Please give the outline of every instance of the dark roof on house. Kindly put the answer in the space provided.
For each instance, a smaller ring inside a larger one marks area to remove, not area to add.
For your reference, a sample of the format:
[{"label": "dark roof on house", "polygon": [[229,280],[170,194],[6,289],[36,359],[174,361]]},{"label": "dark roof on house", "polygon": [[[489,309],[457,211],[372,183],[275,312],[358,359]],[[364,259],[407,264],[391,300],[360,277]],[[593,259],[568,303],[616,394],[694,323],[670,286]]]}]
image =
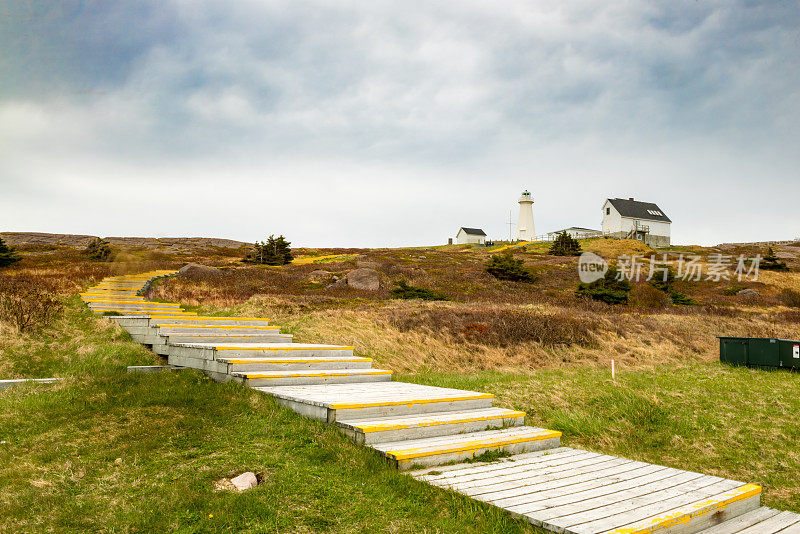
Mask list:
[{"label": "dark roof on house", "polygon": [[627,199],[614,198],[616,199],[607,199],[618,212],[624,217],[665,222],[672,222],[655,203],[643,202]]},{"label": "dark roof on house", "polygon": [[473,235],[485,236],[487,235],[484,231],[480,229],[474,228],[461,227],[460,230],[463,230],[466,234]]}]

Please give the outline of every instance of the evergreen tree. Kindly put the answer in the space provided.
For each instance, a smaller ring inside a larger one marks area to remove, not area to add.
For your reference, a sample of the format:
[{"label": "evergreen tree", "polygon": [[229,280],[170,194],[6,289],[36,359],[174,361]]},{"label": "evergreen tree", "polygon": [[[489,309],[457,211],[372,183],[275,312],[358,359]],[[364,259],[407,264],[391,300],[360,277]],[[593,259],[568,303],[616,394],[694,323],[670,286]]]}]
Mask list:
[{"label": "evergreen tree", "polygon": [[663,275],[655,276],[649,283],[654,287],[665,293],[669,296],[672,303],[678,305],[696,305],[699,303],[687,295],[676,290],[674,286],[675,280],[675,274],[672,269],[668,268]]},{"label": "evergreen tree", "polygon": [[84,252],[90,259],[100,261],[110,261],[112,255],[112,251],[109,243],[101,238],[94,238],[87,246],[84,250]]},{"label": "evergreen tree", "polygon": [[525,267],[522,259],[515,259],[511,251],[507,251],[499,255],[493,255],[486,267],[487,272],[496,278],[503,280],[526,282],[530,283],[536,281],[538,277]]},{"label": "evergreen tree", "polygon": [[6,245],[2,238],[0,238],[0,267],[4,267],[13,264],[21,259],[16,253],[14,248]]},{"label": "evergreen tree", "polygon": [[389,291],[394,299],[419,299],[431,301],[445,301],[450,299],[446,295],[427,289],[409,285],[406,281],[400,280],[392,283],[396,286]]},{"label": "evergreen tree", "polygon": [[257,264],[274,265],[282,265],[290,263],[293,258],[290,247],[290,243],[282,235],[276,238],[271,234],[266,242],[256,242],[253,247],[253,251],[247,256],[246,260]]},{"label": "evergreen tree", "polygon": [[581,247],[579,241],[571,236],[566,231],[562,231],[556,238],[550,248],[549,254],[561,256],[575,256],[581,254]]},{"label": "evergreen tree", "polygon": [[788,271],[790,270],[785,262],[781,262],[778,258],[774,252],[772,247],[768,247],[767,252],[759,264],[759,269],[765,270],[782,271]]},{"label": "evergreen tree", "polygon": [[612,265],[608,269],[603,278],[590,283],[580,283],[575,293],[579,296],[584,296],[610,304],[624,304],[628,302],[628,297],[632,287],[631,282],[625,278],[620,276],[616,267]]}]

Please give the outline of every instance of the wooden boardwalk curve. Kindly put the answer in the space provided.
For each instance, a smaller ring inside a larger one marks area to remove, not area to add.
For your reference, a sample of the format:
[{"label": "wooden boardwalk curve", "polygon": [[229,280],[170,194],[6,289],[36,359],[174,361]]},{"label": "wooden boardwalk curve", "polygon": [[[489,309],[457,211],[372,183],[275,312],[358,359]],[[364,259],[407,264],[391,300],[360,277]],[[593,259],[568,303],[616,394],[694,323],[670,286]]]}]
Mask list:
[{"label": "wooden boardwalk curve", "polygon": [[[276,401],[302,415],[332,424],[358,443],[371,448],[414,478],[483,501],[553,532],[581,534],[609,533],[756,534],[800,534],[800,515],[760,507],[761,488],[756,485],[560,446],[561,432],[524,425],[525,413],[492,406],[492,394],[391,381],[392,371],[372,368],[372,359],[356,356],[351,346],[294,343],[291,335],[284,334],[266,318],[201,316],[183,310],[178,303],[150,303],[140,294],[154,278],[173,275],[175,271],[155,271],[141,274],[107,278],[80,296],[95,313],[105,314],[129,332],[132,338],[165,357],[170,365],[196,368],[221,381],[236,381],[274,397]],[[495,461],[478,463],[484,453],[494,453]]]}]

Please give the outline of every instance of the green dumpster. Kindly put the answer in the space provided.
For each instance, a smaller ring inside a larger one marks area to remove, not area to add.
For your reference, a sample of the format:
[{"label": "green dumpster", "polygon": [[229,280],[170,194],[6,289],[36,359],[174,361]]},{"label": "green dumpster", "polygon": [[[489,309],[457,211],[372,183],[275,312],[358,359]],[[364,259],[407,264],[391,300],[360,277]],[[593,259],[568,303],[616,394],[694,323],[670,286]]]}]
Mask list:
[{"label": "green dumpster", "polygon": [[774,338],[758,338],[720,337],[720,362],[736,365],[746,365],[753,368],[776,368],[780,367],[800,370],[800,341]]},{"label": "green dumpster", "polygon": [[800,369],[800,341],[794,340],[778,339],[779,349],[779,358],[781,367],[796,368]]},{"label": "green dumpster", "polygon": [[747,365],[748,361],[748,338],[734,337],[719,337],[720,341],[720,362],[736,365]]},{"label": "green dumpster", "polygon": [[748,366],[757,368],[766,367],[780,367],[781,363],[779,351],[780,344],[778,343],[778,339],[772,338],[750,338],[748,342]]}]

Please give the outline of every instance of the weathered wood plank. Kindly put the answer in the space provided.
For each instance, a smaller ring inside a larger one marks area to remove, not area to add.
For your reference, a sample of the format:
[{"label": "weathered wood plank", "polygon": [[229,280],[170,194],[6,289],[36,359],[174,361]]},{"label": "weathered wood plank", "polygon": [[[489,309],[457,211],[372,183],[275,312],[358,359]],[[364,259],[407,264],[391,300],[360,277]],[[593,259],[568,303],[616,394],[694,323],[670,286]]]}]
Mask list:
[{"label": "weathered wood plank", "polygon": [[764,507],[762,507],[720,524],[701,531],[699,534],[736,534],[745,529],[761,522],[779,513],[779,510]]},{"label": "weathered wood plank", "polygon": [[779,533],[783,534],[788,527],[796,526],[800,521],[800,515],[790,512],[783,511],[757,524],[740,531],[738,534],[768,534]]}]

